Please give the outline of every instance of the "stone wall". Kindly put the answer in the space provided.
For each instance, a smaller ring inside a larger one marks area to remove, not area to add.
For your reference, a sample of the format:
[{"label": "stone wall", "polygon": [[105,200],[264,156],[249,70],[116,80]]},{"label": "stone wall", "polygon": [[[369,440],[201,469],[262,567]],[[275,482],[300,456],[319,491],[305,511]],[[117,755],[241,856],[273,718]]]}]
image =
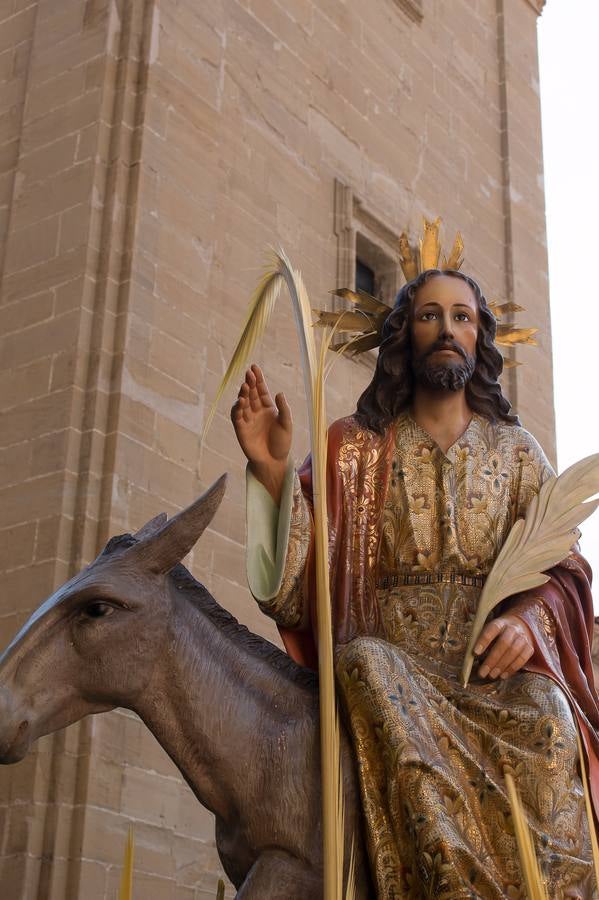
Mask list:
[{"label": "stone wall", "polygon": [[[60,0],[0,0],[0,243],[2,250],[0,488],[0,637],[4,645],[43,598],[96,554],[110,534],[136,529],[159,510],[173,514],[226,469],[230,474],[227,499],[188,562],[218,600],[253,629],[277,642],[275,628],[256,612],[244,583],[244,466],[228,421],[229,396],[216,418],[198,469],[198,436],[270,245],[281,243],[303,273],[314,305],[329,303],[328,291],[353,277],[353,249],[360,242],[388,256],[401,229],[417,234],[422,214],[443,217],[448,243],[458,227],[466,239],[467,266],[491,298],[515,299],[529,310],[522,320],[541,327],[540,348],[517,351],[527,367],[511,371],[505,386],[525,422],[555,458],[536,40],[537,4],[522,0],[374,0],[370,3],[260,0]],[[134,714],[118,711],[80,723],[40,742],[25,761],[0,773],[3,834],[0,881],[15,899],[114,898],[128,823],[136,824],[136,894],[150,900],[214,898],[220,867],[214,848],[213,825],[156,742]],[[283,299],[257,355],[274,387],[285,391],[295,415],[295,454],[303,457],[309,441],[291,312]],[[370,361],[340,360],[330,379],[329,418],[350,412],[373,367]]]}]

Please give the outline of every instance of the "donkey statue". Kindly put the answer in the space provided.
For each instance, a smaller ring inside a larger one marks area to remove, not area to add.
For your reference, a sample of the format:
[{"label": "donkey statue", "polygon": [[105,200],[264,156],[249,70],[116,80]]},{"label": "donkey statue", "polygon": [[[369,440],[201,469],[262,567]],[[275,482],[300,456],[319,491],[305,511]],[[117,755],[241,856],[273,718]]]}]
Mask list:
[{"label": "donkey statue", "polygon": [[[275,646],[241,626],[180,563],[209,524],[223,497],[226,476],[222,476],[202,497],[171,519],[159,514],[136,533],[112,538],[94,562],[65,584],[39,607],[0,658],[0,763],[15,763],[24,757],[33,741],[90,715],[123,706],[137,713],[178,767],[199,801],[216,816],[216,846],[225,871],[237,889],[237,900],[317,900],[322,897],[322,846],[317,676],[295,664]],[[355,838],[356,898],[364,900],[372,895],[362,841],[357,783],[348,738],[342,733],[342,756],[344,777],[346,861]]]}]

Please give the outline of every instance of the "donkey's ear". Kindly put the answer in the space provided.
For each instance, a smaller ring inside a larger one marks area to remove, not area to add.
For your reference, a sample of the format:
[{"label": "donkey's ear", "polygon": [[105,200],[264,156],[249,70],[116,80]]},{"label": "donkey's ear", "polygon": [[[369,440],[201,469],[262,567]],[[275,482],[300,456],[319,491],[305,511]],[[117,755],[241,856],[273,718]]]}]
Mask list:
[{"label": "donkey's ear", "polygon": [[158,530],[162,528],[167,521],[167,513],[162,512],[144,524],[133,536],[139,541],[141,541],[155,534]]},{"label": "donkey's ear", "polygon": [[[227,476],[225,473],[195,502],[172,518],[151,534],[132,547],[128,552],[143,556],[145,565],[156,573],[165,573],[171,570],[193,547],[211,521],[222,500],[225,489]],[[142,529],[143,532],[151,523]]]}]

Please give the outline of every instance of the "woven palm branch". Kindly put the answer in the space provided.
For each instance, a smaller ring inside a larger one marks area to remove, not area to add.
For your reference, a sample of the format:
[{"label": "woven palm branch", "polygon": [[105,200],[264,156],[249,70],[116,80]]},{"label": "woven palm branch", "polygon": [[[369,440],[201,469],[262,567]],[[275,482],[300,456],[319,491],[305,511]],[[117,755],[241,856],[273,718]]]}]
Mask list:
[{"label": "woven palm branch", "polygon": [[[306,396],[308,403],[313,471],[313,494],[315,542],[320,714],[324,880],[324,900],[341,900],[343,888],[343,855],[344,847],[343,802],[339,726],[335,690],[332,641],[332,628],[328,560],[328,534],[326,492],[327,429],[324,389],[326,357],[333,331],[327,329],[317,356],[308,296],[300,274],[293,270],[284,252],[280,250],[273,254],[272,264],[260,282],[252,298],[242,333],[208,416],[202,436],[203,442],[219,400],[232,380],[245,369],[252,351],[265,329],[283,283],[287,286],[291,299],[299,339]],[[350,876],[345,899],[353,898],[353,884],[350,865]],[[369,304],[358,296],[361,305]]]},{"label": "woven palm branch", "polygon": [[462,670],[462,680],[465,687],[469,679],[474,661],[473,649],[489,615],[501,601],[519,592],[533,589],[547,582],[550,578],[545,572],[568,556],[579,536],[577,528],[599,506],[599,500],[588,500],[599,492],[599,454],[594,454],[574,464],[558,477],[553,476],[544,483],[539,493],[530,503],[525,518],[515,522],[487,578],[480,597]]}]

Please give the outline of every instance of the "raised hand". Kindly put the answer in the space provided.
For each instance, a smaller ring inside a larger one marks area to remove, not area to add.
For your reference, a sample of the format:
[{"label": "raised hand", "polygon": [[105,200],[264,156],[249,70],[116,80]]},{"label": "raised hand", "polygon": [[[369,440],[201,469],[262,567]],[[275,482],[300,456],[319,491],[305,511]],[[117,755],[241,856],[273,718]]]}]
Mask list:
[{"label": "raised hand", "polygon": [[530,632],[527,626],[516,615],[506,614],[494,619],[486,625],[474,649],[475,654],[479,655],[484,653],[490,645],[492,647],[480,666],[479,673],[480,677],[500,678],[504,679],[520,670],[533,655],[534,649]]},{"label": "raised hand", "polygon": [[245,379],[239,391],[238,398],[231,411],[231,418],[238,441],[250,464],[252,472],[264,485],[278,504],[281,489],[287,467],[292,438],[292,421],[290,409],[283,394],[279,392],[273,400],[261,370],[257,365],[253,365],[247,370]]}]

